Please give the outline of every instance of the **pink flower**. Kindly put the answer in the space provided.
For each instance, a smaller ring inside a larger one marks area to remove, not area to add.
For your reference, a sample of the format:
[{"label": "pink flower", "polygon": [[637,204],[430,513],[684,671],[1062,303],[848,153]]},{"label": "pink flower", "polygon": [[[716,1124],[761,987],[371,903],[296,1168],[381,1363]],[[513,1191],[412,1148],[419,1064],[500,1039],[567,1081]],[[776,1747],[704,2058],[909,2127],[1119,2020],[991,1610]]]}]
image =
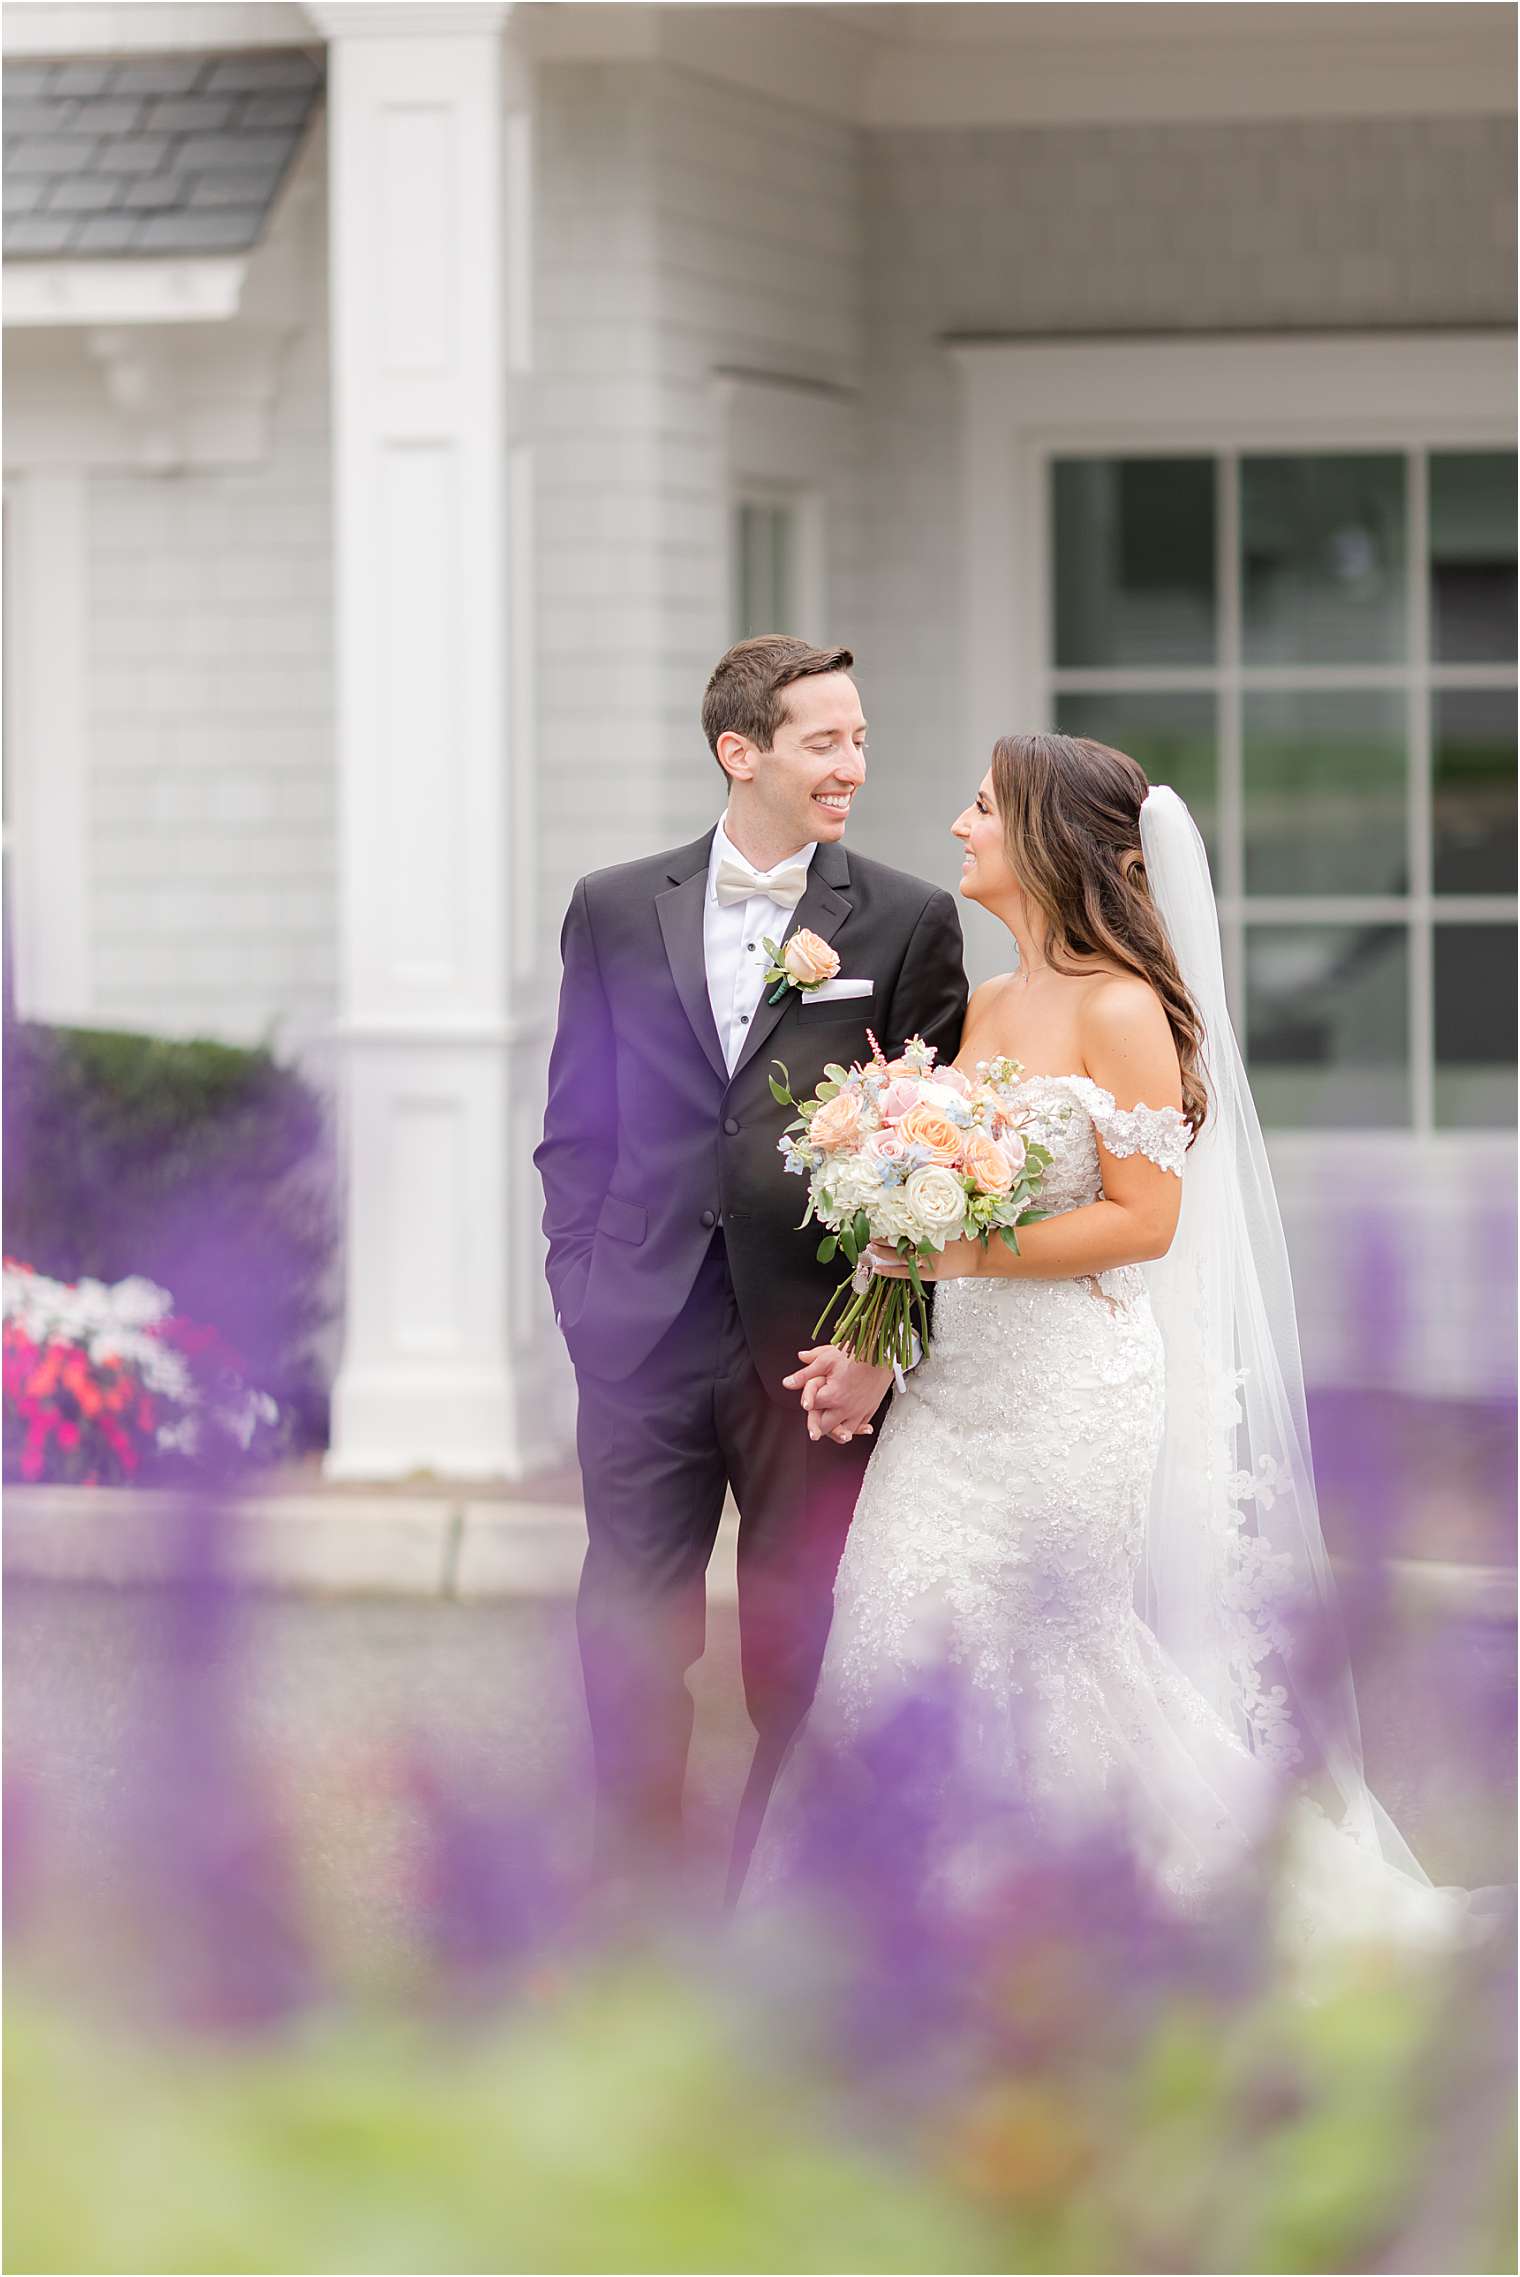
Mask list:
[{"label": "pink flower", "polygon": [[963,1167],[983,1193],[996,1196],[1007,1194],[1012,1186],[1015,1174],[1004,1146],[983,1131],[972,1131],[966,1138],[963,1154]]},{"label": "pink flower", "polygon": [[859,1138],[861,1129],[861,1107],[858,1093],[844,1089],[820,1106],[809,1120],[807,1132],[808,1143],[826,1152],[852,1145]]},{"label": "pink flower", "polygon": [[879,1102],[879,1111],[885,1121],[895,1122],[919,1102],[920,1088],[917,1082],[907,1078],[900,1078],[887,1085],[882,1092]]},{"label": "pink flower", "polygon": [[865,1142],[865,1152],[873,1160],[886,1163],[901,1163],[907,1159],[907,1148],[894,1127],[887,1126],[869,1135]]},{"label": "pink flower", "polygon": [[1027,1151],[1025,1141],[1016,1130],[1007,1130],[1000,1136],[997,1143],[1008,1160],[1013,1178],[1017,1179],[1024,1169]]},{"label": "pink flower", "polygon": [[972,1093],[972,1084],[963,1072],[951,1065],[935,1070],[934,1080],[937,1085],[954,1091],[963,1098],[969,1098]]}]

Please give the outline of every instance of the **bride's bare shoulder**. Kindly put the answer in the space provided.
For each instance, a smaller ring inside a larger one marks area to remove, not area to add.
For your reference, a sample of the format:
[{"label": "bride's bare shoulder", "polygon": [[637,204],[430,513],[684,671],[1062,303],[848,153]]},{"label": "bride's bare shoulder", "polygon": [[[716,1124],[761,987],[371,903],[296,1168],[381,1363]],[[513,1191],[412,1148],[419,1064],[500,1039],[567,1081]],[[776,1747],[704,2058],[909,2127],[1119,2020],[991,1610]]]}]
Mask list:
[{"label": "bride's bare shoulder", "polygon": [[1015,980],[1016,974],[1012,971],[996,975],[980,983],[971,991],[967,1005],[968,1018],[973,1009],[983,1014],[991,1012],[1002,1002]]}]

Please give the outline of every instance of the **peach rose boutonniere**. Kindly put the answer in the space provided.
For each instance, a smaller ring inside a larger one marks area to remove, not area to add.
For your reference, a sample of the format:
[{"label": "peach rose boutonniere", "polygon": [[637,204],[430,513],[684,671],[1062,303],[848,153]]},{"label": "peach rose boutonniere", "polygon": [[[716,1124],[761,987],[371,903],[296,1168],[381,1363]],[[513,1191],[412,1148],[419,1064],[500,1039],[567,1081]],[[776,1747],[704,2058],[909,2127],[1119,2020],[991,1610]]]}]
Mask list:
[{"label": "peach rose boutonniere", "polygon": [[768,1000],[772,1004],[778,1003],[789,987],[807,993],[837,976],[841,965],[838,954],[813,931],[801,927],[787,939],[783,949],[767,937],[761,942],[771,961],[765,976],[766,983],[776,983]]}]

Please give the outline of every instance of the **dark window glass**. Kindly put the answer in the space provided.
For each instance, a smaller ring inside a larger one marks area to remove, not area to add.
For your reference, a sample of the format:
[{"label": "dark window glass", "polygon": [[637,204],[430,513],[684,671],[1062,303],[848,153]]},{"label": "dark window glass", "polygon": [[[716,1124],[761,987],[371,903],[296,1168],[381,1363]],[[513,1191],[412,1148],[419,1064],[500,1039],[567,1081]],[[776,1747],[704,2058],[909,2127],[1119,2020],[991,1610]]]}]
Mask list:
[{"label": "dark window glass", "polygon": [[1386,690],[1248,692],[1243,703],[1243,734],[1246,889],[1258,894],[1399,894],[1408,891],[1407,784],[1407,706],[1400,692]]},{"label": "dark window glass", "polygon": [[1516,762],[1515,693],[1508,689],[1444,689],[1434,694],[1432,727],[1434,835],[1433,882],[1437,893],[1513,893],[1516,888]]},{"label": "dark window glass", "polygon": [[1512,661],[1516,656],[1516,528],[1517,494],[1515,453],[1433,453],[1429,467],[1431,645],[1434,658],[1441,663]]},{"label": "dark window glass", "polygon": [[1438,1126],[1450,1128],[1512,1127],[1516,1117],[1516,1081],[1514,1054],[1517,1013],[1516,927],[1511,924],[1445,924],[1434,927],[1435,1069],[1435,1115]]},{"label": "dark window glass", "polygon": [[1263,1123],[1276,1128],[1405,1127],[1411,1115],[1408,1057],[1408,940],[1404,926],[1283,926],[1260,924],[1248,927],[1246,939],[1247,1028],[1252,1087]]},{"label": "dark window glass", "polygon": [[1406,654],[1405,460],[1392,455],[1315,455],[1296,457],[1248,457],[1241,461],[1243,657],[1249,665],[1393,662]]},{"label": "dark window glass", "polygon": [[1055,572],[1055,664],[1066,669],[1178,663],[1211,664],[1215,657],[1215,463],[1204,458],[1064,459],[1053,461],[1051,499]]}]

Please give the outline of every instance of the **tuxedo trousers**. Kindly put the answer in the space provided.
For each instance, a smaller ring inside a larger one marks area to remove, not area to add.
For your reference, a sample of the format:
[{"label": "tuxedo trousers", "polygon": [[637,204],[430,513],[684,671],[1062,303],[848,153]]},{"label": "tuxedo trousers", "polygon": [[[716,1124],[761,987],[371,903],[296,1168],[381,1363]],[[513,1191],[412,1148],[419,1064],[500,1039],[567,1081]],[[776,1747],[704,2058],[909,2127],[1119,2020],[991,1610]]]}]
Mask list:
[{"label": "tuxedo trousers", "polygon": [[[597,1776],[599,1847],[609,1857],[623,1837],[664,1839],[678,1835],[693,1711],[685,1676],[705,1649],[707,1569],[729,1486],[738,1509],[738,1599],[743,1685],[757,1744],[736,1825],[730,1890],[737,1890],[779,1764],[813,1697],[832,1614],[834,1577],[873,1440],[810,1440],[800,1401],[777,1402],[761,1382],[748,1346],[719,1229],[704,1259],[690,1298],[649,1356],[626,1380],[613,1384],[580,1370],[577,1440],[589,1533],[576,1618]],[[811,1322],[800,1322],[796,1345],[811,1344]]]}]

